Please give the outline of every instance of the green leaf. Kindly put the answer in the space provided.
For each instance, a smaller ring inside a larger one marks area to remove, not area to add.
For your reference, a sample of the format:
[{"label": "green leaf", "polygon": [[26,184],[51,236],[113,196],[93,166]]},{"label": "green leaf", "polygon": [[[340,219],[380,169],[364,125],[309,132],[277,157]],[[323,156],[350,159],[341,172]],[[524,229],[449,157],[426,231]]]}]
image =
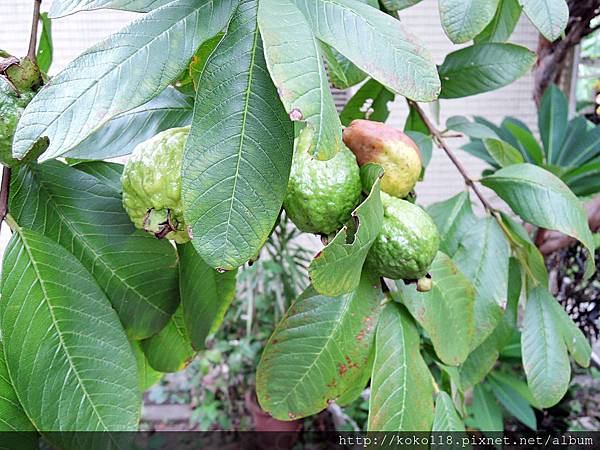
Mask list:
[{"label": "green leaf", "polygon": [[[562,152],[566,153],[570,156],[564,164],[574,168],[597,160],[600,155],[600,126],[597,126],[588,131],[583,131],[576,135],[575,135],[579,130],[576,129],[573,135],[574,142],[571,147],[564,146]],[[566,139],[564,144],[567,144]]]},{"label": "green leaf", "polygon": [[470,409],[474,417],[475,422],[478,429],[485,432],[502,432],[504,428],[503,423],[503,418],[501,409],[493,395],[484,388],[483,385],[478,384],[474,387],[472,404]]},{"label": "green leaf", "polygon": [[419,148],[423,170],[427,168],[432,156],[433,146],[433,140],[430,135],[421,133],[416,131],[405,131],[406,135],[410,137]]},{"label": "green leaf", "polygon": [[542,98],[539,109],[538,124],[539,130],[546,154],[548,163],[553,164],[555,163],[563,144],[567,129],[568,121],[568,103],[566,97],[556,85],[550,85]]},{"label": "green leaf", "polygon": [[[106,297],[89,273],[76,258],[50,239],[30,230],[18,229],[5,252],[2,277],[1,321],[6,362],[16,392],[26,413],[39,430],[84,431],[132,431],[137,429],[141,400],[139,392],[135,358],[116,314]],[[64,442],[89,439],[71,434],[54,436],[51,440]]]},{"label": "green leaf", "polygon": [[105,8],[116,9],[137,12],[147,12],[169,3],[174,0],[59,0],[52,2],[50,9],[49,16],[53,18],[61,17],[81,11],[87,11]]},{"label": "green leaf", "polygon": [[522,10],[517,0],[500,0],[495,16],[485,29],[477,36],[475,38],[475,43],[500,42],[506,42],[512,34],[520,18]]},{"label": "green leaf", "polygon": [[351,0],[317,0],[310,2],[302,0],[293,0],[308,20],[317,38],[331,46],[372,77],[394,92],[417,101],[432,101],[438,96],[440,87],[439,79],[431,55],[413,35],[406,31],[401,23],[392,17],[366,4]]},{"label": "green leaf", "polygon": [[389,90],[376,80],[371,79],[364,83],[348,102],[340,114],[341,123],[345,126],[349,126],[352,121],[356,119],[366,119],[381,122],[385,122],[390,114],[389,105],[395,98],[395,94]]},{"label": "green leaf", "polygon": [[511,83],[523,76],[531,67],[536,59],[535,54],[526,48],[512,44],[496,43],[477,44],[458,50],[447,55],[443,63],[439,68],[439,74],[442,81],[442,90],[439,98],[457,98],[470,96],[498,89]]},{"label": "green leaf", "polygon": [[194,237],[192,243],[203,260],[213,268],[231,270],[256,257],[268,237],[279,214],[286,191],[293,151],[293,127],[287,116],[266,68],[256,18],[257,1],[242,1],[235,12],[227,33],[210,57],[200,79],[203,89],[198,90],[191,130],[185,148],[182,173],[182,198],[186,223],[191,227]]},{"label": "green leaf", "polygon": [[523,157],[518,150],[508,143],[497,139],[485,139],[484,142],[485,147],[488,152],[501,167],[505,167],[511,165],[523,163],[524,161]]},{"label": "green leaf", "polygon": [[453,260],[461,272],[472,281],[475,291],[475,304],[474,309],[476,330],[477,331],[471,344],[473,349],[480,345],[494,330],[500,319],[507,301],[508,279],[508,266],[510,254],[510,248],[502,230],[494,218],[488,217],[477,221],[463,237]]},{"label": "green leaf", "polygon": [[368,75],[366,74],[336,50],[325,44],[321,43],[321,49],[326,58],[327,64],[327,70],[330,79],[333,86],[339,89],[347,89],[363,81]]},{"label": "green leaf", "polygon": [[535,400],[525,380],[516,376],[512,373],[506,372],[499,370],[495,370],[489,376],[499,383],[510,386],[518,395],[526,400],[528,404],[532,406],[537,409],[542,409]]},{"label": "green leaf", "polygon": [[146,357],[142,349],[140,341],[131,341],[131,345],[137,364],[137,369],[139,385],[139,388],[142,393],[157,383],[162,377],[163,373],[157,371],[150,366]]},{"label": "green leaf", "polygon": [[475,299],[475,289],[467,277],[461,273],[449,257],[439,251],[429,270],[432,278],[432,289],[428,292],[418,292],[414,286],[405,286],[402,280],[396,283],[400,291],[402,301],[419,324],[424,328],[431,339],[436,353],[443,363],[449,365],[456,366],[465,360],[471,349],[471,345],[476,331],[474,307]]},{"label": "green leaf", "polygon": [[436,225],[440,234],[440,250],[448,255],[453,256],[456,252],[463,237],[476,223],[476,218],[473,212],[468,191],[464,191],[444,201],[432,204],[426,210],[432,218]]},{"label": "green leaf", "polygon": [[193,110],[193,100],[175,89],[168,87],[156,97],[149,102],[137,108],[119,115],[112,119],[90,135],[73,149],[65,153],[64,157],[83,159],[107,159],[130,154],[136,145],[154,136],[160,132],[171,128],[185,126],[190,124]]},{"label": "green leaf", "polygon": [[183,311],[180,306],[173,315],[165,327],[157,334],[147,339],[141,341],[141,346],[150,366],[154,369],[161,372],[176,372],[183,369],[191,360],[195,354],[185,328],[183,316]]},{"label": "green leaf", "polygon": [[183,310],[183,320],[193,348],[197,350],[203,350],[206,338],[217,331],[236,293],[236,279],[237,271],[231,271],[223,273],[219,273],[205,263],[199,256],[191,243],[178,245],[180,274],[179,278],[181,302]]},{"label": "green leaf", "polygon": [[586,337],[583,333],[557,301],[547,291],[547,295],[551,300],[552,310],[556,319],[560,325],[560,331],[564,338],[568,350],[578,364],[583,367],[589,367],[592,350],[591,346]]},{"label": "green leaf", "polygon": [[0,448],[4,448],[9,449],[14,448],[20,450],[40,448],[37,444],[38,438],[35,432],[35,428],[23,410],[22,406],[13,386],[6,364],[2,341],[0,341],[0,433],[2,437]]},{"label": "green leaf", "polygon": [[450,396],[444,391],[440,391],[437,395],[435,407],[435,412],[432,430],[434,432],[463,432],[466,430],[462,420],[459,415]]},{"label": "green leaf", "polygon": [[546,288],[540,286],[531,290],[528,295],[524,319],[521,343],[522,349],[523,365],[532,394],[542,407],[551,407],[560,401],[568,390],[571,370],[565,341],[561,331],[561,324],[553,310],[552,302],[556,302],[549,294]]},{"label": "green leaf", "polygon": [[439,8],[442,26],[446,34],[453,43],[464,43],[472,39],[484,30],[494,17],[500,0],[490,0],[486,1],[476,0],[439,0]]},{"label": "green leaf", "polygon": [[140,339],[148,337],[157,332],[166,324],[178,303],[176,254],[169,242],[156,240],[151,235],[135,229],[123,207],[120,192],[99,181],[96,177],[56,161],[51,161],[40,165],[23,166],[12,176],[10,205],[11,212],[19,224],[33,229],[56,241],[77,257],[90,272],[111,302],[131,338]]},{"label": "green leaf", "polygon": [[569,9],[566,0],[519,0],[520,5],[522,6],[525,13],[538,30],[551,42],[557,40],[564,32],[568,22],[569,14]]},{"label": "green leaf", "polygon": [[308,271],[312,284],[317,292],[333,297],[348,293],[356,289],[360,281],[360,275],[368,252],[382,227],[384,211],[380,196],[380,181],[383,176],[383,169],[375,164],[367,164],[361,168],[361,176],[365,190],[369,192],[368,196],[353,212],[350,220],[335,236],[322,251],[318,253],[310,264]]},{"label": "green leaf", "polygon": [[375,350],[376,351],[371,384],[371,392],[369,406],[368,431],[430,431],[433,421],[433,393],[432,376],[420,353],[420,337],[416,325],[404,307],[393,302],[386,305],[382,312],[377,328]]},{"label": "green leaf", "polygon": [[22,115],[14,138],[13,155],[22,159],[42,136],[50,138],[50,145],[42,157],[43,160],[57,157],[72,149],[93,132],[114,117],[148,102],[179,76],[200,44],[224,28],[230,16],[234,0],[181,0],[167,4],[136,20],[118,32],[92,47],[74,60],[36,95]]},{"label": "green leaf", "polygon": [[123,164],[101,161],[85,161],[87,162],[78,163],[73,166],[76,169],[84,172],[95,177],[96,179],[117,192],[122,192],[121,176],[124,168]]},{"label": "green leaf", "polygon": [[225,34],[224,32],[220,32],[203,43],[198,49],[192,58],[188,70],[190,78],[193,84],[194,90],[198,90],[200,86],[198,84],[203,70],[210,56],[222,39]]},{"label": "green leaf", "polygon": [[[557,230],[579,240],[588,250],[591,255],[595,254],[592,235],[588,225],[587,214],[582,204],[563,182],[551,173],[537,166],[525,163],[506,167],[482,179],[482,184],[494,190],[523,220],[543,228]],[[594,257],[588,257],[586,263],[586,277],[591,276],[595,269]]]},{"label": "green leaf", "polygon": [[537,423],[535,414],[532,408],[522,396],[508,384],[503,383],[499,380],[491,376],[488,381],[496,397],[505,408],[510,413],[529,428],[535,431],[537,430]]},{"label": "green leaf", "polygon": [[404,130],[405,132],[410,131],[414,131],[419,132],[426,135],[430,135],[429,129],[422,119],[417,110],[411,105],[409,107],[409,113],[405,123]]},{"label": "green leaf", "polygon": [[527,157],[528,161],[538,165],[542,165],[544,160],[544,153],[536,138],[529,129],[524,128],[514,123],[509,122],[504,125],[517,141],[520,145],[519,146],[524,152]]},{"label": "green leaf", "polygon": [[51,19],[48,17],[48,13],[40,13],[40,21],[42,25],[42,29],[39,41],[36,59],[39,68],[43,73],[47,73],[52,63],[53,57],[52,27]]},{"label": "green leaf", "polygon": [[305,17],[291,0],[260,0],[258,19],[264,50],[265,58],[270,75],[277,88],[279,96],[287,112],[292,120],[305,122],[312,131],[312,147],[310,151],[320,159],[331,159],[342,146],[341,126],[329,86],[329,81],[322,62],[321,43],[315,38]]},{"label": "green leaf", "polygon": [[275,330],[266,346],[257,370],[256,382],[258,398],[263,409],[279,420],[292,420],[314,414],[326,408],[329,401],[341,397],[354,388],[356,383],[363,378],[363,368],[367,366],[373,341],[382,298],[378,277],[364,271],[359,287],[352,293],[333,298],[320,295],[311,286],[295,301]]},{"label": "green leaf", "polygon": [[392,12],[399,11],[415,5],[421,2],[423,0],[380,0],[386,10]]},{"label": "green leaf", "polygon": [[485,125],[477,122],[472,122],[463,116],[452,116],[446,120],[446,127],[450,130],[458,131],[473,139],[497,139],[498,137],[494,131]]}]

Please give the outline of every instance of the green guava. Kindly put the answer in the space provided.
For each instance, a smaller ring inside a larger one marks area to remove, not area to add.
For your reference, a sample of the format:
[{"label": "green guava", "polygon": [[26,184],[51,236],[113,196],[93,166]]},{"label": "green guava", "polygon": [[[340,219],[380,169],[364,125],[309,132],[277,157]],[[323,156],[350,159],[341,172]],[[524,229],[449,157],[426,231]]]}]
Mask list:
[{"label": "green guava", "polygon": [[123,202],[125,209],[136,227],[151,233],[157,237],[171,239],[178,243],[184,243],[190,240],[186,225],[183,218],[183,210],[181,198],[181,170],[183,154],[186,140],[189,133],[189,127],[169,129],[136,146],[125,166],[122,174]]},{"label": "green guava", "polygon": [[429,215],[420,207],[404,200],[399,199],[382,192],[381,196],[384,208],[384,221],[380,232],[369,252],[366,262],[382,276],[392,279],[416,280],[425,276],[438,250],[440,240],[438,231],[435,224]]},{"label": "green guava", "polygon": [[0,75],[0,163],[11,167],[19,162],[12,157],[12,143],[17,124],[21,116],[23,111],[34,95],[32,92],[24,92],[19,95],[4,77]]},{"label": "green guava", "polygon": [[307,151],[310,144],[310,136],[303,131],[298,139],[296,144],[286,196],[284,200],[284,207],[288,216],[301,231],[328,235],[340,229],[349,219],[353,210],[360,202],[362,187],[360,177],[360,171],[355,158],[351,151],[344,147],[330,160],[323,161],[313,158]]},{"label": "green guava", "polygon": [[412,139],[401,131],[383,123],[358,119],[353,121],[343,132],[343,141],[355,155],[360,166],[370,163],[376,163],[382,166],[384,170],[384,174],[381,184],[382,191],[399,198],[404,198],[412,191],[420,176],[422,168],[421,154],[419,149]]}]

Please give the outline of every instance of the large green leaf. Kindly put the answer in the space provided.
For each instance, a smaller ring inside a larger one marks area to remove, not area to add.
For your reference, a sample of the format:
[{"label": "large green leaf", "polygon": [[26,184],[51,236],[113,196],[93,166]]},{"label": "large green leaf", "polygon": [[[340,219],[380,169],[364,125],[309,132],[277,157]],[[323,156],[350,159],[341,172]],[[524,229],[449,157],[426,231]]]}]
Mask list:
[{"label": "large green leaf", "polygon": [[329,86],[329,82],[323,64],[320,43],[314,36],[306,19],[292,0],[262,0],[259,4],[258,20],[268,69],[272,79],[277,87],[279,96],[292,120],[305,122],[312,130],[312,153],[321,159],[329,159],[335,155],[342,144],[341,126]]},{"label": "large green leaf", "polygon": [[137,367],[139,386],[140,391],[143,392],[158,382],[164,374],[152,368],[149,363],[142,349],[140,341],[132,341],[130,343],[137,363]]},{"label": "large green leaf", "polygon": [[442,26],[445,32],[452,42],[457,43],[463,43],[473,39],[477,35],[484,30],[494,17],[500,0],[439,0],[439,8]]},{"label": "large green leaf", "polygon": [[500,402],[511,414],[528,427],[533,430],[537,430],[537,424],[535,414],[532,408],[529,404],[511,385],[504,383],[500,380],[493,377],[490,377],[488,381],[496,397]]},{"label": "large green leaf", "polygon": [[148,103],[132,110],[118,115],[89,136],[73,149],[65,153],[65,157],[84,159],[107,159],[130,154],[136,145],[167,129],[189,125],[191,121],[193,106],[192,99],[173,88],[169,87]]},{"label": "large green leaf", "polygon": [[521,8],[517,0],[500,0],[495,16],[485,29],[477,36],[475,38],[475,43],[494,42],[506,42],[512,34],[521,16]]},{"label": "large green leaf", "polygon": [[550,85],[542,98],[539,109],[538,124],[539,130],[546,154],[548,163],[555,164],[564,141],[567,129],[568,121],[568,104],[566,96],[560,90],[556,85]]},{"label": "large green leaf", "polygon": [[121,176],[124,168],[123,164],[101,161],[85,161],[71,166],[77,169],[95,177],[97,180],[118,192],[122,192]]},{"label": "large green leaf", "polygon": [[95,10],[105,8],[115,9],[138,12],[147,12],[169,3],[174,0],[55,0],[51,5],[49,15],[53,18],[65,16],[80,11],[84,11]]},{"label": "large green leaf", "polygon": [[183,161],[182,197],[186,222],[192,229],[194,246],[203,260],[213,268],[232,270],[257,255],[268,237],[279,214],[286,191],[293,150],[293,128],[278,97],[266,67],[256,19],[257,1],[242,1],[235,12],[227,33],[211,55],[199,79],[202,89],[198,90],[191,130],[186,145]]},{"label": "large green leaf", "polygon": [[461,272],[447,255],[439,252],[430,269],[432,280],[432,289],[428,292],[418,292],[414,285],[405,286],[402,280],[397,282],[402,301],[417,321],[427,332],[432,341],[436,353],[444,364],[456,366],[465,360],[471,349],[476,330],[474,306],[475,302],[475,288],[466,276]]},{"label": "large green leaf", "polygon": [[256,383],[258,398],[263,409],[279,420],[291,420],[314,414],[326,408],[329,400],[334,400],[352,390],[363,377],[365,368],[369,366],[368,362],[380,309],[379,305],[382,298],[378,277],[365,271],[357,289],[352,293],[333,298],[320,295],[311,286],[295,301],[275,330],[266,346],[257,369]]},{"label": "large green leaf", "polygon": [[158,94],[184,70],[196,49],[202,42],[218,33],[227,23],[235,0],[179,0],[168,4],[140,18],[91,48],[75,59],[49,83],[44,86],[24,111],[14,138],[13,155],[22,159],[39,138],[45,136],[50,139],[50,144],[42,158],[47,159],[57,157],[72,149],[105,123],[116,116],[146,103]]},{"label": "large green leaf", "polygon": [[360,88],[353,96],[344,107],[340,114],[340,120],[344,126],[349,126],[352,121],[356,119],[366,119],[385,123],[390,113],[388,104],[393,101],[395,97],[394,93],[389,90],[376,80],[370,79],[360,87]]},{"label": "large green leaf", "polygon": [[377,329],[375,348],[375,359],[373,369],[369,407],[368,431],[430,431],[433,420],[433,393],[432,376],[420,353],[420,335],[414,322],[404,307],[392,302],[383,309]]},{"label": "large green leaf", "polygon": [[435,412],[432,430],[434,432],[465,432],[465,427],[455,407],[451,397],[444,391],[440,391],[437,395],[435,406]]},{"label": "large green leaf", "polygon": [[[119,320],[106,297],[89,273],[76,258],[55,242],[31,230],[17,229],[3,257],[1,320],[6,363],[17,394],[26,413],[39,430],[84,431],[132,431],[137,429],[141,403],[135,359]],[[73,443],[88,440],[90,435],[56,435],[50,439],[72,443],[66,447],[91,448],[82,443],[77,447]]]},{"label": "large green leaf", "polygon": [[441,237],[440,246],[440,250],[448,255],[453,256],[457,250],[464,234],[470,230],[476,222],[476,218],[472,211],[472,207],[468,191],[464,191],[444,201],[432,204],[427,209],[427,211],[435,222]]},{"label": "large green leaf", "polygon": [[546,288],[540,286],[530,291],[528,295],[523,326],[521,345],[522,349],[523,365],[532,394],[542,407],[550,407],[559,402],[567,391],[569,384],[571,370],[566,346],[561,329],[561,323],[554,312],[552,302],[556,301],[550,296]]},{"label": "large green leaf", "polygon": [[330,79],[333,86],[339,89],[347,89],[363,81],[368,76],[345,57],[336,50],[325,44],[321,44],[321,48],[326,58],[327,64],[327,70]]},{"label": "large green leaf", "polygon": [[483,385],[476,385],[473,392],[473,398],[470,410],[474,417],[475,424],[481,431],[502,432],[504,428],[503,421],[502,411],[494,397]]},{"label": "large green leaf", "polygon": [[176,254],[172,246],[166,241],[159,241],[148,234],[135,229],[122,205],[120,192],[101,182],[95,177],[56,161],[51,161],[40,165],[24,166],[14,176],[11,185],[11,212],[20,224],[38,231],[55,240],[78,258],[94,277],[116,310],[130,337],[138,339],[148,337],[157,332],[166,324],[178,303]]},{"label": "large green leaf", "polygon": [[540,32],[550,41],[554,41],[558,39],[565,30],[569,16],[569,9],[566,0],[518,0],[527,16]]},{"label": "large green leaf", "polygon": [[472,342],[473,349],[483,342],[494,330],[501,317],[507,301],[508,279],[508,267],[510,250],[506,237],[494,218],[488,217],[478,221],[463,237],[460,245],[453,259],[460,271],[470,279],[475,289],[475,303],[474,310],[476,327],[477,331]]},{"label": "large green leaf", "polygon": [[527,162],[531,162],[535,164],[542,165],[544,160],[544,152],[541,147],[536,138],[529,129],[515,123],[506,121],[503,125],[517,141],[517,146],[521,151],[522,154],[527,158]]},{"label": "large green leaf", "polygon": [[[524,220],[540,227],[556,230],[578,239],[588,250],[590,254],[594,255],[594,247],[592,235],[588,225],[587,214],[582,204],[563,182],[551,173],[537,166],[526,163],[506,167],[482,179],[482,184],[492,189]],[[588,257],[586,263],[586,278],[592,275],[595,269],[594,257]]]},{"label": "large green leaf", "polygon": [[356,289],[360,281],[360,275],[368,252],[381,229],[383,222],[383,207],[380,196],[380,181],[384,171],[380,166],[373,164],[367,164],[361,168],[361,176],[365,190],[369,192],[368,196],[353,212],[350,220],[335,236],[322,251],[320,251],[311,263],[308,270],[312,284],[319,293],[333,297],[348,293]]},{"label": "large green leaf", "polygon": [[384,13],[366,4],[352,0],[293,0],[308,20],[317,38],[332,46],[351,61],[358,67],[393,91],[417,101],[432,101],[439,95],[440,82],[430,53],[411,33],[407,32],[399,21]]},{"label": "large green leaf", "polygon": [[220,273],[207,265],[199,256],[191,243],[178,246],[180,275],[179,279],[181,302],[183,309],[183,320],[192,345],[197,350],[203,350],[206,337],[217,331],[236,293],[236,277],[237,271],[232,271]]},{"label": "large green leaf", "polygon": [[510,165],[523,163],[524,161],[522,154],[514,147],[510,144],[501,140],[495,139],[485,139],[484,144],[487,151],[498,164],[501,167],[505,167]]},{"label": "large green leaf", "polygon": [[442,84],[441,98],[460,98],[498,89],[513,82],[524,75],[532,66],[536,58],[535,54],[526,48],[512,44],[498,43],[475,44],[475,45],[458,50],[447,55],[443,63],[439,68],[439,72]]},{"label": "large green leaf", "polygon": [[165,327],[157,334],[147,339],[141,341],[141,346],[150,366],[154,369],[161,372],[176,372],[183,369],[191,360],[195,354],[185,328],[183,317],[183,311],[181,307],[175,312]]},{"label": "large green leaf", "polygon": [[39,448],[37,444],[38,438],[35,432],[35,428],[23,410],[18,397],[14,389],[6,364],[2,341],[0,341],[0,434],[2,437],[0,444],[0,449],[11,449],[26,450]]}]

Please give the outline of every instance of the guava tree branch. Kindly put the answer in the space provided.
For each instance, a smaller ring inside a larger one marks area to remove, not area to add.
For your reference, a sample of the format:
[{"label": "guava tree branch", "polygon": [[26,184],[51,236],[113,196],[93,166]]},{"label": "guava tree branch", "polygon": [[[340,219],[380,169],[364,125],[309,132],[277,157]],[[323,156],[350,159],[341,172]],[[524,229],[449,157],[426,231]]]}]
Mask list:
[{"label": "guava tree branch", "polygon": [[416,101],[408,100],[409,106],[413,108],[418,114],[427,128],[437,146],[444,151],[464,179],[465,183],[477,196],[486,210],[491,213],[494,209],[480,191],[478,187],[469,175],[463,165],[446,143],[441,133],[428,117]]},{"label": "guava tree branch", "polygon": [[32,62],[36,63],[36,57],[37,37],[38,27],[40,16],[41,0],[34,0],[34,4],[32,22],[30,36],[28,51],[27,56]]},{"label": "guava tree branch", "polygon": [[11,174],[11,169],[4,165],[2,173],[2,178],[0,192],[0,225],[5,218],[8,212],[8,207],[9,193]]}]

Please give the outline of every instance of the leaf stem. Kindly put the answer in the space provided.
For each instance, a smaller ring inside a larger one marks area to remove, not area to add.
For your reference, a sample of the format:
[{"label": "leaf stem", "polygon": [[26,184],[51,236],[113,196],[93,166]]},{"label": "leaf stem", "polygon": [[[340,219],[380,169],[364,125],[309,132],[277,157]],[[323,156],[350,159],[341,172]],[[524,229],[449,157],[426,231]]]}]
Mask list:
[{"label": "leaf stem", "polygon": [[17,232],[18,233],[21,229],[21,228],[11,214],[7,214],[4,219],[4,220],[13,232]]},{"label": "leaf stem", "polygon": [[34,0],[33,16],[32,21],[30,36],[28,51],[27,56],[34,64],[37,64],[36,57],[37,38],[38,26],[40,18],[40,14],[41,0]]},{"label": "leaf stem", "polygon": [[467,172],[465,168],[446,143],[442,134],[431,121],[427,116],[418,103],[407,99],[409,106],[413,108],[418,114],[426,126],[437,146],[444,151],[462,176],[467,186],[474,192],[481,202],[484,207],[488,212],[493,213],[494,209],[482,194],[477,186]]}]

